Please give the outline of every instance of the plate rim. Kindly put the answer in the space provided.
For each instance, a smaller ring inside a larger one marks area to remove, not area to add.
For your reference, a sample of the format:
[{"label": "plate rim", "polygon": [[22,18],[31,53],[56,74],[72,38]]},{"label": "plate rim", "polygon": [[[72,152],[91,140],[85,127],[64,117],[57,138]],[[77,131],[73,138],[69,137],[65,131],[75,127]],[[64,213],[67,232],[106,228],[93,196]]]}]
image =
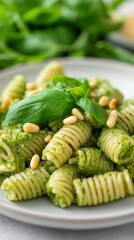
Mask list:
[{"label": "plate rim", "polygon": [[[0,200],[0,213],[4,215],[8,216],[14,219],[30,223],[41,226],[46,226],[51,227],[71,229],[78,229],[77,224],[79,225],[79,229],[96,229],[104,227],[115,226],[122,225],[122,224],[134,221],[134,210],[125,210],[125,212],[116,214],[109,214],[109,216],[106,216],[102,217],[102,214],[100,217],[96,216],[92,217],[88,216],[83,216],[79,219],[76,217],[68,216],[64,217],[62,216],[58,216],[51,214],[32,213],[31,211],[22,209],[16,209],[15,204],[14,206]],[[122,63],[122,62],[105,59],[97,58],[83,57],[85,58],[55,58],[46,60],[42,62],[36,63],[28,63],[22,64],[8,68],[5,69],[0,71],[0,77],[8,76],[17,72],[25,71],[29,71],[36,68],[37,69],[42,68],[42,65],[43,66],[49,62],[55,61],[59,61],[64,64],[70,64],[68,65],[75,64],[75,65],[80,64],[98,65],[101,67],[109,68],[109,67],[120,70],[123,68],[124,71],[128,71],[134,73],[134,69],[133,65],[126,63]],[[56,226],[53,222],[52,227],[49,221],[55,222],[53,221],[57,221],[61,222],[61,226]],[[37,219],[36,223],[35,222],[31,220],[36,217]],[[21,214],[21,218],[17,217],[18,214]],[[10,210],[10,215],[6,214],[8,210],[9,212]],[[72,226],[71,227],[70,222],[75,225]],[[40,220],[44,220],[43,224]],[[68,226],[62,226],[66,224],[68,224]],[[91,224],[90,227],[86,225]],[[95,223],[95,226],[93,226],[93,223]],[[39,223],[37,222],[39,219]],[[81,227],[80,223],[82,223]],[[14,216],[11,215],[14,214]],[[75,220],[75,224],[74,223]]]},{"label": "plate rim", "polygon": [[134,67],[133,69],[134,64],[127,63],[115,60],[106,59],[102,58],[90,57],[80,57],[76,58],[60,57],[62,58],[58,57],[60,58],[55,58],[47,59],[43,61],[34,63],[28,63],[18,64],[14,66],[9,67],[5,69],[1,69],[0,71],[0,75],[4,75],[15,74],[13,73],[17,71],[21,71],[25,70],[27,71],[33,68],[33,67],[38,69],[50,62],[55,61],[59,61],[63,63],[68,63],[72,62],[74,64],[83,63],[81,64],[89,63],[94,65],[96,63],[100,65],[101,66],[105,65],[106,68],[110,66],[112,64],[114,68],[119,69],[123,68],[126,71],[130,71],[134,72]]},{"label": "plate rim", "polygon": [[93,218],[85,218],[81,219],[77,218],[73,219],[74,218],[59,217],[59,218],[47,215],[33,213],[29,211],[26,210],[26,211],[18,209],[9,206],[7,207],[6,208],[5,204],[0,204],[0,206],[4,208],[3,209],[0,213],[15,220],[39,226],[62,229],[82,230],[91,229],[96,229],[112,227],[116,227],[125,224],[130,223],[134,221],[134,213],[132,212],[126,213],[125,215],[123,214],[117,214],[111,217],[112,216],[97,218],[99,217]]}]

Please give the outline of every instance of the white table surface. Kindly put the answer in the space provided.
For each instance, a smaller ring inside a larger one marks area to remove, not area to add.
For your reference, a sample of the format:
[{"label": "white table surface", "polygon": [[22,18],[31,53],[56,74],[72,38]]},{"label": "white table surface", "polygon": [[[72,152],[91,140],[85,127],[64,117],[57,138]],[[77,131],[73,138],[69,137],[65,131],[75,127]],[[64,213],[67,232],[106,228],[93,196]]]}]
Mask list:
[{"label": "white table surface", "polygon": [[35,226],[24,223],[14,220],[11,219],[2,215],[0,215],[0,240],[53,240],[104,240],[134,240],[134,223],[129,224],[120,226],[118,227],[102,229],[94,230],[79,230],[81,231],[75,230],[64,230],[49,228]]}]

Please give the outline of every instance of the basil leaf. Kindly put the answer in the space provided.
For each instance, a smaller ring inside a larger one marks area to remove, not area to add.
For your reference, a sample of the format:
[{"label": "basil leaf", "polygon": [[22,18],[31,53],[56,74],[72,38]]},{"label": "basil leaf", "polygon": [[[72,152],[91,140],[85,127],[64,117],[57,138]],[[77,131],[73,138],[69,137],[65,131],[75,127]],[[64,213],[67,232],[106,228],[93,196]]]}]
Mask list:
[{"label": "basil leaf", "polygon": [[10,36],[10,40],[8,41],[8,45],[17,52],[28,55],[29,57],[35,55],[37,56],[42,53],[42,54],[46,52],[47,54],[54,53],[56,52],[56,56],[61,56],[57,54],[61,54],[63,50],[64,46],[69,45],[73,43],[75,39],[75,32],[69,27],[63,25],[61,26],[53,27],[42,29],[36,29],[32,31],[25,35],[24,34],[20,34],[19,32],[14,35]]},{"label": "basil leaf", "polygon": [[74,99],[77,100],[85,96],[85,93],[83,88],[81,87],[73,87],[75,88],[71,88],[70,91],[71,94]]},{"label": "basil leaf", "polygon": [[31,26],[39,27],[42,26],[50,25],[58,23],[61,18],[60,14],[60,10],[54,7],[48,8],[43,8],[40,6],[36,6],[36,7],[31,9],[24,14],[23,17],[24,21],[30,25]]},{"label": "basil leaf", "polygon": [[88,96],[90,91],[90,88],[88,84],[88,80],[84,78],[74,78],[66,76],[54,76],[52,80],[52,83],[56,88],[61,89],[68,92],[70,90],[68,89],[75,88],[75,86],[77,90],[77,86],[78,87],[82,88],[84,93],[81,96],[80,94],[81,98],[83,96]]},{"label": "basil leaf", "polygon": [[71,96],[71,95],[68,94],[57,89],[51,89],[53,90],[44,91],[40,93],[23,100],[11,106],[9,110],[3,123],[3,126],[7,125],[11,124],[10,125],[29,122],[37,124],[42,124],[48,121],[54,121],[61,118],[70,113],[75,104]]},{"label": "basil leaf", "polygon": [[105,126],[107,119],[107,115],[103,108],[94,100],[90,100],[90,99],[83,97],[85,98],[82,98],[78,100],[77,100],[76,104],[80,107],[85,111],[90,113],[98,122]]},{"label": "basil leaf", "polygon": [[83,87],[84,91],[84,93],[83,97],[88,97],[90,92],[91,92],[91,88],[89,87],[89,83],[87,79],[83,78],[78,78],[78,81],[81,82],[82,86],[80,87]]},{"label": "basil leaf", "polygon": [[64,76],[59,75],[61,76],[57,75],[59,76],[54,76],[52,80],[52,82],[55,87],[59,87],[61,85],[62,86],[63,85],[67,87],[71,87],[69,88],[75,87],[81,85],[81,84],[77,79],[70,77],[62,75]]}]

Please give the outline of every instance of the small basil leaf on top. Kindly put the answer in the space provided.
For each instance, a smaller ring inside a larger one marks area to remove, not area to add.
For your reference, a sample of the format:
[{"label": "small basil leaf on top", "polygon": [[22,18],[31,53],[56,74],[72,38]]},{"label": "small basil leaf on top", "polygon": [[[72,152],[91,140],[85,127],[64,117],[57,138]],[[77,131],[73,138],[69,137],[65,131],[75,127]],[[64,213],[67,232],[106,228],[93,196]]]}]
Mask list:
[{"label": "small basil leaf on top", "polygon": [[56,88],[65,90],[66,89],[70,89],[75,87],[79,87],[83,88],[84,92],[85,90],[85,95],[88,95],[90,91],[89,85],[88,84],[88,80],[84,78],[74,78],[66,76],[54,76],[52,80],[52,83]]},{"label": "small basil leaf on top", "polygon": [[57,89],[51,89],[51,90],[41,92],[41,93],[37,94],[26,99],[22,100],[15,104],[11,106],[9,110],[3,123],[3,126],[16,124],[29,122],[37,124],[42,124],[46,122],[53,121],[57,120],[65,116],[70,113],[72,109],[75,105],[75,103],[73,99],[70,94],[64,92]]},{"label": "small basil leaf on top", "polygon": [[86,112],[88,112],[100,123],[105,126],[107,119],[107,115],[103,108],[94,100],[90,100],[90,99],[83,97],[85,98],[81,98],[76,101],[76,104],[80,107]]},{"label": "small basil leaf on top", "polygon": [[83,88],[81,87],[75,87],[70,89],[70,93],[75,100],[76,101],[79,99],[83,97],[86,97],[87,96]]},{"label": "small basil leaf on top", "polygon": [[54,76],[52,80],[53,85],[58,88],[60,86],[65,86],[70,88],[75,87],[80,85],[79,81],[77,79],[70,77],[66,76],[62,75],[64,76],[60,75],[61,76],[57,75],[59,76]]}]

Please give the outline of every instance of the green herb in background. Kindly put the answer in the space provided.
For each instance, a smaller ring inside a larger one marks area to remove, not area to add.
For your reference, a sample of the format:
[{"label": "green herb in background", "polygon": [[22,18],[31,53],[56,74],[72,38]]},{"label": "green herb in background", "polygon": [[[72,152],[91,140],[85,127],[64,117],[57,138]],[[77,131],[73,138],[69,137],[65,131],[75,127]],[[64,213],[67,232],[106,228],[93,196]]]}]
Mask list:
[{"label": "green herb in background", "polygon": [[96,56],[104,58],[110,58],[124,62],[128,62],[129,63],[134,64],[134,55],[133,53],[129,53],[127,50],[123,49],[122,48],[108,43],[104,41],[98,41],[95,46]]},{"label": "green herb in background", "polygon": [[113,0],[106,2],[102,0],[34,0],[30,1],[24,0],[0,0],[0,30],[1,34],[0,41],[0,69],[19,63],[40,61],[48,58],[66,56],[74,57],[81,56],[97,56],[115,59],[132,63],[134,62],[134,55],[123,49],[113,48],[110,43],[108,48],[106,44],[105,40],[102,47],[98,41],[102,40],[109,32],[119,29],[122,23],[122,19],[118,20],[118,22],[113,21],[112,16],[113,9],[115,11],[118,6],[126,0]]}]

